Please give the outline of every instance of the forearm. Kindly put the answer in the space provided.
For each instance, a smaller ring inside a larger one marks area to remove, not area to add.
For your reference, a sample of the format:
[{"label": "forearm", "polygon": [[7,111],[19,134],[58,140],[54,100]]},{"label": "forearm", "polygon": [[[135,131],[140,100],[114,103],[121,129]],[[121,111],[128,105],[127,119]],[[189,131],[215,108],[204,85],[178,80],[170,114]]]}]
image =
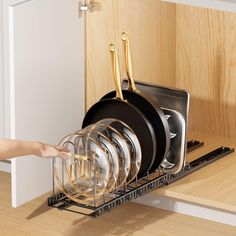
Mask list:
[{"label": "forearm", "polygon": [[15,157],[30,155],[39,155],[40,145],[42,145],[38,142],[19,141],[17,140],[0,140],[0,160],[9,159]]}]

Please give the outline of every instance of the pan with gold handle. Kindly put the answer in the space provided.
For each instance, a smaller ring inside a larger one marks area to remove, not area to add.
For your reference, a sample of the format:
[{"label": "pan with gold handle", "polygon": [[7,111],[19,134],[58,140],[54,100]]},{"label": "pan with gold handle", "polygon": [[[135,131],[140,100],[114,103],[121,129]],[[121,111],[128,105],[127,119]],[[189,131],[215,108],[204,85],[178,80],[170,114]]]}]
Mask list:
[{"label": "pan with gold handle", "polygon": [[[152,126],[155,134],[156,144],[156,150],[155,155],[149,156],[143,152],[143,158],[141,167],[139,173],[138,177],[143,177],[146,171],[153,172],[159,167],[167,153],[169,149],[170,145],[170,132],[168,122],[166,117],[164,113],[158,104],[153,99],[137,89],[134,80],[133,64],[132,59],[130,47],[130,43],[129,38],[127,33],[123,32],[122,35],[122,39],[124,51],[124,55],[126,72],[128,81],[128,88],[122,91],[124,99],[126,100],[144,114]],[[105,100],[109,98],[113,98],[115,95],[115,90],[101,98]]]},{"label": "pan with gold handle", "polygon": [[[90,108],[86,114],[83,123],[82,127],[84,128],[89,125],[93,124],[103,119],[110,118],[116,119],[121,121],[128,125],[131,128],[138,138],[145,161],[142,163],[141,172],[139,176],[147,174],[155,158],[157,146],[156,145],[156,138],[154,130],[152,125],[149,120],[143,112],[137,107],[133,104],[123,98],[123,92],[121,89],[120,73],[117,50],[114,45],[110,45],[109,49],[111,54],[112,64],[113,77],[115,83],[116,91],[112,93],[113,95],[99,101]],[[99,79],[102,81],[102,78]]]}]

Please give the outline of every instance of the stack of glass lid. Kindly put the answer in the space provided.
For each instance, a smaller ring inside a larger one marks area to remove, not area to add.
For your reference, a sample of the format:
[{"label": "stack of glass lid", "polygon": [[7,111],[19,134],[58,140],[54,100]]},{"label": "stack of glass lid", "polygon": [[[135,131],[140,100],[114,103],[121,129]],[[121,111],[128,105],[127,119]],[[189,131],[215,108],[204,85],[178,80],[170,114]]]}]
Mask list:
[{"label": "stack of glass lid", "polygon": [[58,145],[62,145],[69,149],[71,156],[70,160],[62,160],[58,158],[54,158],[54,179],[58,189],[64,193],[67,197],[76,202],[89,201],[99,198],[105,194],[110,193],[123,187],[135,180],[140,169],[142,156],[140,144],[138,139],[134,132],[124,123],[118,120],[112,119],[104,119],[94,124],[89,126],[84,129],[68,135],[62,138],[58,144]]}]

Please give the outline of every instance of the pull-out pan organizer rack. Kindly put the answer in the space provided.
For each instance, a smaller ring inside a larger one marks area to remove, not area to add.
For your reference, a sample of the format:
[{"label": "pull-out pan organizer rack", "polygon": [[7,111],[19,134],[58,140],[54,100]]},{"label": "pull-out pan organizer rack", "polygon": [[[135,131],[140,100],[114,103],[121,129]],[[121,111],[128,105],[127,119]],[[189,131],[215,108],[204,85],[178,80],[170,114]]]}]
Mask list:
[{"label": "pull-out pan organizer rack", "polygon": [[[166,88],[164,87],[137,82],[136,84],[138,88],[153,98],[161,107],[168,118],[170,129],[172,133],[172,138],[170,144],[170,148],[173,160],[173,152],[175,156],[175,163],[171,166],[169,162],[172,159],[163,162],[159,169],[151,173],[147,173],[145,177],[136,180],[130,184],[126,184],[120,189],[115,188],[113,192],[104,194],[99,198],[95,196],[89,201],[83,202],[83,198],[77,194],[69,193],[74,197],[82,201],[80,203],[73,201],[64,194],[56,189],[55,184],[53,184],[53,195],[48,200],[48,205],[60,209],[96,217],[114,208],[123,204],[124,203],[137,198],[153,190],[172,183],[220,159],[233,152],[234,152],[234,149],[227,147],[220,147],[190,162],[186,162],[186,154],[204,145],[204,143],[196,140],[187,141],[188,114],[189,102],[189,96],[188,92],[181,90]],[[127,87],[127,81],[123,81],[123,86]]]}]

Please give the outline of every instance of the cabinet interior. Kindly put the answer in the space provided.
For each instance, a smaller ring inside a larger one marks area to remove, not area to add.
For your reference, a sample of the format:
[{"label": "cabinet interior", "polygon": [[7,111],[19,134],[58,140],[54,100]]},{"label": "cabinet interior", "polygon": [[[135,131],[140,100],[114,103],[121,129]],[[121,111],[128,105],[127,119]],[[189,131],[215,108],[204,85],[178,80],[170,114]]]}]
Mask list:
[{"label": "cabinet interior", "polygon": [[219,11],[180,5],[152,0],[119,0],[121,1],[112,0],[108,1],[100,1],[100,6],[98,11],[87,14],[86,19],[86,103],[87,109],[105,93],[114,89],[108,45],[112,42],[118,46],[120,57],[120,68],[124,79],[125,73],[123,62],[123,52],[121,38],[122,31],[128,32],[130,37],[134,68],[135,79],[142,81],[173,87],[185,89],[189,91],[191,95],[189,131],[227,137],[236,137],[236,78],[236,14]]}]

